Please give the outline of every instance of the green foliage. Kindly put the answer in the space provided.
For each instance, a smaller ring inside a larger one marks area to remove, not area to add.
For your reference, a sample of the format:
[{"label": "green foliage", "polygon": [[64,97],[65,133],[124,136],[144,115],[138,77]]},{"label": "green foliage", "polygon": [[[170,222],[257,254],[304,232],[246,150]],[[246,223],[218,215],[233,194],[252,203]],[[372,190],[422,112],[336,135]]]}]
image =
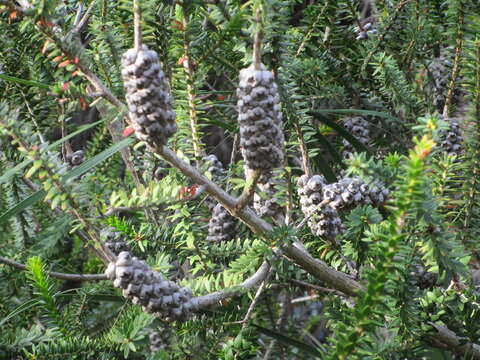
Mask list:
[{"label": "green foliage", "polygon": [[[104,89],[91,83],[97,79],[123,103],[125,93],[121,76],[121,55],[134,44],[133,1],[30,1],[32,7],[16,13],[10,5],[26,6],[24,1],[2,1],[0,7],[0,48],[0,79],[0,256],[26,264],[26,270],[0,265],[0,359],[248,359],[261,358],[390,359],[451,358],[447,350],[461,353],[461,348],[435,349],[433,324],[446,326],[462,339],[477,344],[480,334],[480,305],[475,273],[480,267],[480,182],[480,5],[471,0],[393,1],[388,0],[366,1],[235,0],[221,1],[141,1],[143,43],[158,53],[171,87],[179,130],[168,144],[182,160],[197,168],[233,196],[238,196],[246,185],[240,148],[232,158],[229,145],[239,136],[235,93],[239,70],[251,64],[255,28],[262,28],[262,61],[274,74],[281,95],[286,163],[273,174],[281,183],[275,197],[286,210],[286,225],[264,218],[274,230],[260,234],[239,223],[233,241],[214,243],[207,240],[210,206],[217,201],[205,193],[193,197],[200,189],[179,170],[171,167],[136,139],[121,132],[130,125],[125,107],[111,104]],[[149,267],[201,296],[221,291],[239,295],[198,311],[189,321],[168,323],[132,304],[108,281],[93,282],[57,280],[50,271],[70,273],[103,273],[102,230],[112,228]],[[308,162],[313,174],[323,174],[330,183],[347,176],[357,176],[370,186],[381,184],[390,191],[385,204],[363,204],[340,214],[343,230],[334,241],[312,234],[299,204],[295,180],[304,173]],[[320,281],[282,252],[300,240],[316,260],[351,277],[364,287],[356,298],[346,297],[333,285]],[[453,157],[442,150],[450,119],[433,114],[436,84],[444,84],[441,93],[449,97],[448,116],[455,116],[461,127],[463,152]],[[362,144],[357,133],[347,131],[341,119],[348,116],[361,116],[369,123],[370,142]],[[272,267],[268,279],[248,291],[240,287],[265,261]],[[221,156],[227,171],[221,179],[210,173],[201,158],[211,152]],[[153,331],[173,334],[157,353],[149,349],[149,334]],[[67,152],[82,149],[87,159],[75,168],[68,164]],[[440,78],[436,78],[431,65],[441,55],[448,59]],[[375,31],[360,40],[355,29],[370,22]],[[345,140],[357,151],[347,158],[341,154]],[[163,167],[162,179],[153,176],[152,165]],[[323,309],[313,315],[308,309],[318,301]],[[101,119],[87,117],[94,106],[99,110]],[[124,159],[128,157],[139,174],[132,174]],[[257,196],[269,201],[269,192],[255,191]],[[256,9],[261,9],[261,24],[256,24]]]}]

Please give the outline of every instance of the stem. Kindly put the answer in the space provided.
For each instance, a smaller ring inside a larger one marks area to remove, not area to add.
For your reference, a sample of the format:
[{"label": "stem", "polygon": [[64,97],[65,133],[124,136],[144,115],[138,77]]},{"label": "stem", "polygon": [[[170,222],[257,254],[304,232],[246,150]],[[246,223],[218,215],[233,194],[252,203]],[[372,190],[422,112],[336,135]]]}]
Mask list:
[{"label": "stem", "polygon": [[[322,261],[313,257],[298,240],[292,245],[288,246],[282,251],[301,267],[315,277],[329,284],[336,289],[344,293],[352,296],[356,296],[358,291],[364,288],[361,285],[347,275],[330,267]],[[154,151],[196,183],[205,186],[205,191],[211,195],[228,210],[233,214],[237,200],[203,175],[196,169],[177,157],[175,153],[168,147],[165,146],[154,149]],[[248,206],[236,213],[236,217],[243,221],[253,232],[268,240],[268,233],[273,230],[272,225],[262,219],[253,211]]]},{"label": "stem", "polygon": [[[246,169],[246,177],[247,185],[238,199],[235,208],[235,213],[240,211],[247,206],[250,202],[255,192],[255,189],[259,179],[262,174],[261,170]],[[250,184],[247,183],[250,182]]]},{"label": "stem", "polygon": [[[52,277],[64,280],[85,281],[92,281],[109,280],[105,274],[75,274],[67,273],[51,272],[47,273]],[[27,270],[27,266],[23,264],[7,258],[0,256],[0,263],[22,270]]]},{"label": "stem", "polygon": [[140,50],[142,46],[142,42],[141,21],[141,11],[140,0],[133,0],[134,23],[134,45],[136,50]]},{"label": "stem", "polygon": [[204,155],[204,151],[201,144],[201,136],[198,129],[198,124],[197,113],[195,105],[195,76],[190,51],[190,41],[187,30],[189,18],[187,14],[185,14],[183,20],[184,31],[183,33],[185,60],[183,64],[186,73],[187,83],[187,89],[189,112],[189,116],[194,152],[195,156],[199,161]]},{"label": "stem", "polygon": [[264,281],[268,275],[270,270],[268,263],[264,262],[257,270],[252,276],[247,279],[240,285],[236,287],[224,289],[220,291],[195,298],[200,308],[203,308],[216,305],[219,305],[222,300],[228,299],[235,296],[239,296],[249,290],[254,288],[258,286],[258,284]]},{"label": "stem", "polygon": [[297,136],[299,141],[300,150],[302,157],[302,167],[304,172],[309,178],[312,176],[312,172],[310,164],[310,161],[308,153],[308,149],[304,138],[303,133],[301,130],[299,122],[297,117],[293,117],[293,123],[295,130]]},{"label": "stem", "polygon": [[448,91],[443,110],[443,117],[449,117],[451,110],[451,105],[456,85],[457,78],[459,74],[460,68],[460,60],[462,48],[463,40],[464,13],[463,3],[461,0],[459,3],[457,28],[456,37],[456,43],[455,56],[450,83],[449,84]]},{"label": "stem", "polygon": [[260,70],[261,66],[261,64],[262,48],[261,50],[263,36],[262,27],[261,14],[261,10],[259,6],[256,11],[256,30],[254,38],[253,58],[253,62],[255,70]]},{"label": "stem", "polygon": [[272,273],[272,269],[269,269],[269,270],[265,278],[261,283],[257,290],[253,300],[250,305],[244,318],[241,322],[242,322],[242,330],[246,328],[247,328],[249,320],[253,313],[253,311],[260,298],[260,296],[262,293]]}]

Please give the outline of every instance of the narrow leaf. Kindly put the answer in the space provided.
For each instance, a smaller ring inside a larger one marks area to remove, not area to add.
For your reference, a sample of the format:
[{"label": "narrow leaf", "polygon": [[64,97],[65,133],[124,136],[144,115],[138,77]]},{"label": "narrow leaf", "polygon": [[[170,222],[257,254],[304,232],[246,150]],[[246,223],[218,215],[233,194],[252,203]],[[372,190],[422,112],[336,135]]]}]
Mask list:
[{"label": "narrow leaf", "polygon": [[[135,141],[135,137],[129,137],[113,145],[99,154],[81,164],[81,165],[70,171],[62,178],[62,183],[71,178],[79,176],[85,173],[119,151],[127,147]],[[10,217],[14,216],[44,198],[47,193],[43,190],[39,190],[34,193],[20,202],[16,204],[0,216],[0,224],[6,222]]]},{"label": "narrow leaf", "polygon": [[281,342],[295,347],[308,353],[316,356],[320,356],[321,354],[316,348],[307,344],[286,336],[280,333],[270,329],[264,328],[255,324],[252,324],[253,327],[257,328],[260,332],[277,340]]},{"label": "narrow leaf", "polygon": [[10,82],[37,87],[44,89],[48,89],[51,87],[47,84],[46,84],[32,80],[27,80],[3,74],[0,74],[0,79],[3,80]]}]

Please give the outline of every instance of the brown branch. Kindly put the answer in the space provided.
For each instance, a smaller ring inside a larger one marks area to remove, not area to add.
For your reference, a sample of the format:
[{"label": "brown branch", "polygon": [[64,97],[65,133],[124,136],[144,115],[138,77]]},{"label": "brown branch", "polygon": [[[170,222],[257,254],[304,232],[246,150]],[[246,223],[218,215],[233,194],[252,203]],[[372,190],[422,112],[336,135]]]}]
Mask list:
[{"label": "brown branch", "polygon": [[446,327],[435,324],[431,322],[429,324],[435,328],[437,332],[430,340],[434,346],[458,353],[472,358],[473,359],[480,359],[480,345],[467,342],[465,338],[462,338],[458,336],[452,331]]},{"label": "brown branch", "polygon": [[457,80],[460,70],[460,60],[462,48],[463,40],[464,13],[463,3],[464,2],[460,2],[457,26],[455,55],[453,67],[450,81],[443,111],[443,117],[449,117],[450,113],[450,109],[456,85]]},{"label": "brown branch", "polygon": [[[286,247],[282,250],[286,255],[301,267],[318,279],[325,282],[340,291],[351,296],[355,296],[359,290],[364,289],[361,285],[342,272],[330,268],[327,264],[320,260],[315,258],[305,249],[301,243],[297,241],[292,245]],[[164,145],[162,148],[156,148],[155,152],[164,158],[164,159],[198,184],[205,186],[206,191],[232,213],[234,213],[237,200],[203,175],[196,169],[177,157],[175,153]],[[268,239],[267,233],[272,231],[273,227],[261,218],[247,206],[235,215],[241,220],[255,233]]]},{"label": "brown branch", "polygon": [[234,215],[239,212],[249,204],[255,193],[255,189],[259,179],[262,174],[262,170],[258,170],[246,169],[246,177],[247,183],[242,193],[239,197],[235,206],[234,211],[235,211]]},{"label": "brown branch", "polygon": [[253,62],[255,70],[260,70],[261,61],[262,53],[262,39],[263,37],[261,19],[261,9],[257,7],[256,14],[256,29],[254,37],[253,60]]},{"label": "brown branch", "polygon": [[142,46],[142,41],[141,20],[141,11],[140,0],[133,0],[134,23],[134,45],[136,50],[139,50]]},{"label": "brown branch", "polygon": [[312,175],[309,156],[308,153],[308,149],[297,117],[294,117],[293,122],[294,128],[299,141],[299,145],[302,158],[302,166],[304,173],[305,174],[309,177],[313,176]]},{"label": "brown branch", "polygon": [[196,300],[200,308],[207,308],[205,307],[220,305],[221,301],[234,297],[239,296],[252,289],[256,287],[265,280],[269,273],[270,269],[268,263],[264,262],[257,270],[253,275],[244,281],[241,285],[231,288],[227,288],[220,291],[205,295],[204,296],[196,297]]},{"label": "brown branch", "polygon": [[183,18],[183,26],[185,30],[183,34],[184,55],[185,59],[183,66],[186,74],[187,84],[187,92],[190,126],[192,135],[192,139],[195,157],[199,160],[206,154],[202,147],[201,140],[201,135],[198,128],[198,119],[195,101],[196,94],[195,93],[195,74],[193,66],[193,59],[191,55],[189,33],[187,30],[189,18],[186,12]]},{"label": "brown branch", "polygon": [[[105,274],[76,274],[66,273],[52,272],[48,272],[48,275],[52,276],[52,277],[64,280],[85,281],[92,281],[109,280]],[[28,270],[27,266],[23,264],[7,258],[0,256],[0,263],[16,268],[20,270]]]},{"label": "brown branch", "polygon": [[241,321],[242,325],[242,329],[245,329],[248,325],[249,319],[251,318],[254,309],[259,300],[262,293],[272,273],[272,269],[270,269],[265,278],[261,283],[257,290],[253,300],[252,301],[243,320]]}]

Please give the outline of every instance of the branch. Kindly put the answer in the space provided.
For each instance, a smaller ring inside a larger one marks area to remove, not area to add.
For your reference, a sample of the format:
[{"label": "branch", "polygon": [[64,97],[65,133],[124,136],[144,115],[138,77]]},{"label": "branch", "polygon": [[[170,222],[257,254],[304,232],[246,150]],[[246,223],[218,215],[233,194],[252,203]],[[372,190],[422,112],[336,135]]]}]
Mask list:
[{"label": "branch", "polygon": [[446,327],[435,324],[431,322],[428,324],[432,326],[438,331],[431,340],[434,346],[459,353],[466,356],[470,356],[474,359],[480,359],[480,345],[471,343],[465,342],[465,338],[458,337],[455,333]]},{"label": "branch", "polygon": [[464,15],[463,3],[459,1],[458,20],[457,25],[456,40],[455,55],[453,68],[444,107],[443,110],[443,117],[449,117],[451,111],[450,107],[451,107],[452,100],[456,86],[457,79],[460,71],[460,61],[462,49],[463,37]]},{"label": "branch", "polygon": [[[90,18],[91,13],[93,9],[96,4],[96,0],[95,0],[90,3],[90,4],[82,18],[78,17],[78,21],[79,22],[75,21],[75,26],[72,32],[79,35],[80,33],[85,27]],[[80,4],[78,10],[78,15],[80,16],[82,11],[83,11],[81,3]]]},{"label": "branch", "polygon": [[241,285],[231,288],[224,289],[220,291],[202,296],[196,298],[199,307],[203,308],[220,304],[221,301],[228,299],[232,297],[239,296],[252,289],[256,287],[265,280],[270,271],[270,267],[268,263],[264,262],[253,275],[244,281]]},{"label": "branch", "polygon": [[253,62],[255,70],[260,70],[262,51],[262,47],[261,49],[262,43],[263,34],[262,32],[261,9],[257,7],[256,14],[256,29],[254,37],[253,61]]},{"label": "branch", "polygon": [[140,50],[142,43],[141,21],[141,11],[140,0],[135,0],[133,1],[134,23],[134,43],[135,49]]},{"label": "branch", "polygon": [[260,296],[262,293],[272,273],[272,269],[270,269],[267,274],[265,278],[261,283],[257,290],[253,300],[250,305],[244,318],[241,322],[242,324],[242,329],[245,329],[248,325],[249,320],[253,313],[253,311],[260,298]]},{"label": "branch", "polygon": [[[49,275],[55,278],[64,280],[85,281],[92,281],[109,280],[105,274],[74,274],[54,272],[48,272]],[[28,270],[27,266],[23,264],[10,259],[5,258],[0,256],[0,263],[22,270]]]},{"label": "branch", "polygon": [[[318,279],[325,282],[334,288],[350,296],[355,296],[358,291],[364,289],[361,285],[342,272],[332,269],[324,262],[311,256],[300,242],[296,241],[293,245],[288,246],[283,249],[284,253],[301,267]],[[161,156],[173,166],[180,170],[185,175],[194,180],[197,184],[205,186],[205,190],[233,214],[237,203],[236,199],[227,193],[217,185],[203,175],[196,169],[177,157],[175,153],[167,147],[155,148],[155,152]],[[271,232],[274,227],[262,219],[252,210],[248,206],[235,214],[241,220],[255,233],[260,236],[267,237],[267,233]]]},{"label": "branch", "polygon": [[183,34],[184,60],[183,65],[185,71],[187,83],[187,93],[189,113],[189,117],[194,153],[197,161],[201,159],[205,154],[204,150],[201,143],[201,134],[199,131],[197,110],[196,107],[195,78],[195,74],[193,64],[193,57],[191,56],[190,45],[191,41],[187,29],[189,22],[189,17],[186,9],[184,9],[183,24],[184,29]]},{"label": "branch", "polygon": [[[262,170],[255,170],[247,169],[246,174],[247,184],[242,193],[237,200],[235,208],[235,214],[245,208],[251,200],[254,194],[257,183],[259,179],[262,174]],[[247,183],[250,182],[250,184]]]}]

